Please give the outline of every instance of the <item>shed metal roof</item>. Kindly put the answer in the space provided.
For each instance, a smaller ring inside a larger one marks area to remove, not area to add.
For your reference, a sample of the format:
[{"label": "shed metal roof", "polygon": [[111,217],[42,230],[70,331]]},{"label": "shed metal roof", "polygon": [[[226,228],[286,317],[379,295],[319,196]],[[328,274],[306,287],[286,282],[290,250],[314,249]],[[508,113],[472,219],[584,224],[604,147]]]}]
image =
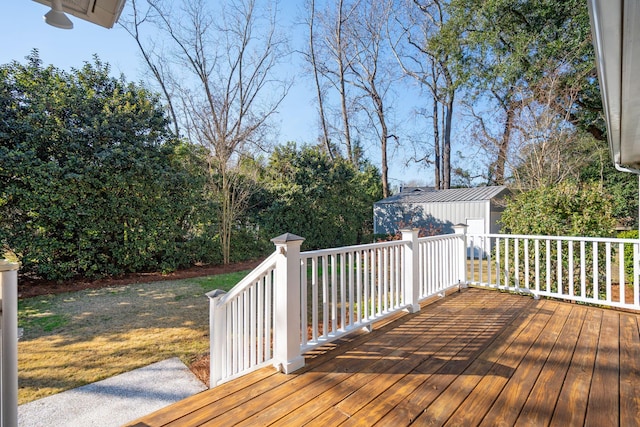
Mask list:
[{"label": "shed metal roof", "polygon": [[394,195],[379,201],[374,204],[412,203],[436,203],[459,202],[465,202],[488,201],[502,194],[508,190],[506,186],[487,186],[489,187],[461,188],[442,190],[418,190],[411,192],[405,192]]}]

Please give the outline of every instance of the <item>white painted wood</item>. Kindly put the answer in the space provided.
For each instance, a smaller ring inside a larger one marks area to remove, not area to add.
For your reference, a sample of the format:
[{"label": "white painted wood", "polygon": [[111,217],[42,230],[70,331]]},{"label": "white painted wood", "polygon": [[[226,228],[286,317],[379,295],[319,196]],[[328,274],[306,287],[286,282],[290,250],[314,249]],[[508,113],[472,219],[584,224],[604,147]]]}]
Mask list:
[{"label": "white painted wood", "polygon": [[18,271],[21,264],[2,259],[0,263],[0,389],[0,424],[4,427],[17,426],[18,395],[18,280]]},{"label": "white painted wood", "polygon": [[419,302],[420,294],[420,268],[425,269],[426,265],[420,266],[420,248],[418,240],[418,229],[406,229],[401,231],[404,244],[404,276],[403,278],[404,284],[403,288],[404,304],[409,307],[410,311],[415,312],[420,311],[420,306]]},{"label": "white painted wood", "polygon": [[[486,235],[493,240],[495,249],[495,262],[485,263],[483,270],[489,271],[494,267],[501,271],[517,271],[513,278],[518,279],[524,274],[526,286],[520,286],[517,281],[505,283],[502,274],[497,274],[493,281],[485,282],[472,278],[471,283],[475,286],[485,286],[516,291],[527,291],[539,296],[547,296],[561,299],[640,310],[637,285],[639,273],[638,266],[638,240],[630,239],[587,238],[555,236],[527,236],[523,247],[520,243],[524,236],[498,235]],[[633,284],[633,302],[627,303],[626,299],[628,282],[626,277],[624,250],[628,245],[632,246],[635,268]],[[546,286],[540,290],[541,265],[545,265]],[[620,286],[620,298],[612,299],[614,283]],[[529,242],[533,242],[534,253],[532,258],[533,264],[529,262]],[[535,275],[533,288],[529,289],[527,275],[531,278],[531,274]],[[540,249],[540,242],[543,242],[543,250]],[[544,262],[540,259],[544,255]]]},{"label": "white painted wood", "polygon": [[274,325],[274,364],[279,367],[285,373],[290,373],[304,366],[304,358],[301,354],[300,321],[300,249],[303,239],[296,237],[292,239],[273,239],[278,255],[275,266],[277,274],[275,278]]}]

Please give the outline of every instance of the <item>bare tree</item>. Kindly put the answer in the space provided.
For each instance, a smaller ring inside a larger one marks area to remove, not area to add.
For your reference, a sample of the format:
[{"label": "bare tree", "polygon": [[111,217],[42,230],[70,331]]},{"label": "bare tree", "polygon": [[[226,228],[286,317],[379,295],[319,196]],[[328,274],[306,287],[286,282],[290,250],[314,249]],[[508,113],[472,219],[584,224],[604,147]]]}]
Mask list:
[{"label": "bare tree", "polygon": [[[306,54],[306,59],[312,67],[320,109],[320,120],[323,127],[324,138],[327,149],[331,151],[329,141],[333,135],[336,141],[343,145],[346,157],[355,165],[358,161],[358,151],[352,136],[352,122],[356,113],[353,108],[354,102],[354,95],[349,91],[348,82],[351,60],[348,50],[350,41],[345,34],[348,23],[352,20],[360,1],[349,2],[344,0],[336,0],[327,3],[321,10],[316,8],[315,1],[310,1],[307,5],[309,17],[309,50]],[[332,119],[331,111],[337,111],[337,119]],[[332,104],[337,104],[337,108],[332,108]]]},{"label": "bare tree", "polygon": [[[321,11],[316,10],[314,1],[308,3],[310,42],[307,58],[313,69],[321,110],[327,112],[327,100],[332,101],[339,118],[329,126],[342,144],[346,152],[346,156],[354,165],[359,166],[362,147],[359,142],[363,139],[374,139],[380,147],[383,194],[385,198],[390,195],[388,180],[388,141],[399,138],[390,131],[388,114],[391,89],[397,79],[386,37],[386,29],[392,5],[392,0],[377,1],[369,0],[333,0]],[[330,116],[321,114],[321,121]],[[328,89],[325,94],[320,87]]]},{"label": "bare tree", "polygon": [[[514,150],[512,146],[518,130],[517,118],[521,111],[531,99],[519,95],[513,87],[503,88],[491,88],[484,93],[484,98],[479,95],[475,99],[476,104],[483,107],[479,109],[471,103],[466,105],[475,123],[472,133],[475,141],[483,148],[489,159],[488,172],[486,177],[488,185],[503,185],[510,177],[511,172],[507,167]],[[484,103],[477,100],[484,99]]]},{"label": "bare tree", "polygon": [[212,187],[219,196],[220,212],[220,236],[224,263],[229,263],[231,236],[238,216],[246,205],[248,197],[240,187],[237,167],[240,155],[247,150],[265,143],[271,117],[275,114],[291,85],[275,76],[276,67],[286,55],[284,39],[276,32],[277,7],[259,8],[257,0],[231,0],[212,11],[211,4],[204,0],[187,0],[176,9],[170,2],[163,3],[158,0],[148,0],[150,11],[144,21],[152,23],[170,49],[161,57],[165,66],[169,68],[177,89],[171,97],[174,106],[180,105],[183,127],[190,140],[206,147],[209,153],[209,168]]},{"label": "bare tree", "polygon": [[158,84],[165,98],[172,120],[175,135],[179,137],[180,129],[176,111],[173,100],[173,94],[170,88],[171,81],[163,64],[162,58],[158,57],[153,44],[149,46],[145,45],[141,31],[144,24],[148,22],[152,13],[151,7],[147,4],[143,11],[136,0],[131,0],[132,8],[132,14],[129,16],[124,16],[119,20],[119,24],[133,37],[136,42],[147,67]]},{"label": "bare tree", "polygon": [[[408,0],[395,11],[395,21],[399,30],[392,41],[393,52],[403,72],[419,83],[429,93],[431,100],[431,112],[425,115],[431,120],[433,132],[433,140],[432,144],[434,157],[432,161],[429,155],[421,156],[415,160],[434,165],[435,187],[442,189],[450,188],[451,180],[451,140],[454,104],[457,85],[452,69],[451,52],[457,50],[455,37],[441,37],[440,32],[445,24],[446,15],[443,9],[443,3],[439,0]],[[440,37],[438,43],[434,43],[435,37]]]},{"label": "bare tree", "polygon": [[316,11],[315,0],[311,0],[308,6],[310,13],[308,21],[309,31],[309,49],[307,59],[311,65],[315,84],[318,106],[319,119],[322,131],[322,143],[330,158],[333,160],[333,152],[331,146],[331,142],[324,105],[324,98],[316,56],[315,46],[316,44],[314,27],[316,18],[315,17]]},{"label": "bare tree", "polygon": [[367,115],[371,124],[377,135],[381,150],[381,168],[383,197],[391,196],[388,179],[388,140],[393,138],[397,141],[398,137],[390,132],[387,115],[388,105],[388,98],[392,85],[397,79],[389,61],[388,43],[386,37],[386,29],[392,6],[392,1],[372,0],[361,0],[354,19],[349,22],[350,57],[353,58],[349,66],[352,76],[349,82],[363,93],[368,105],[364,105],[361,100],[362,109]]},{"label": "bare tree", "polygon": [[[608,156],[606,146],[598,141],[590,134],[571,125],[571,105],[579,101],[579,88],[563,85],[560,73],[556,70],[547,74],[535,87],[534,101],[527,104],[515,118],[517,132],[513,141],[514,155],[509,157],[508,164],[513,172],[514,185],[518,188],[529,189],[547,185],[555,185],[568,179],[579,180],[581,171],[587,165],[592,164],[601,165],[601,183],[604,172],[602,168]],[[561,110],[554,107],[559,104],[566,106]]]}]

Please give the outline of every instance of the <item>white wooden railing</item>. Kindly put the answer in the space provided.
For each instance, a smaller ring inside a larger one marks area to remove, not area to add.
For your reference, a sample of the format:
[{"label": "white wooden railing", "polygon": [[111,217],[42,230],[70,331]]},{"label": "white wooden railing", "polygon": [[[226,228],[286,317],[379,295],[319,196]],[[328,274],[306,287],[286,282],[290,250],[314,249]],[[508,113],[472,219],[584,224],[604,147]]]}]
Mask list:
[{"label": "white wooden railing", "polygon": [[489,234],[485,235],[467,235],[468,247],[468,281],[470,285],[530,293],[537,297],[542,296],[603,306],[640,310],[639,263],[639,241],[635,239],[510,235]]},{"label": "white wooden railing", "polygon": [[415,311],[420,309],[420,301],[434,295],[444,295],[447,289],[460,286],[464,281],[463,259],[465,255],[464,242],[460,235],[447,235],[419,239],[416,230],[403,231],[403,240],[304,252],[298,251],[303,238],[288,234],[273,239],[277,250],[229,292],[215,291],[209,293],[210,305],[211,387],[269,364],[273,364],[285,372],[290,372],[304,366],[303,353],[359,329],[371,327],[372,323],[401,310]]},{"label": "white wooden railing", "polygon": [[372,323],[402,310],[416,311],[420,309],[419,301],[431,296],[444,293],[449,288],[459,286],[461,280],[459,265],[464,252],[460,235],[448,235],[417,239],[417,231],[407,231],[403,232],[403,240],[305,252],[301,253],[301,315],[302,335],[301,350],[305,352],[361,328],[370,328]]},{"label": "white wooden railing", "polygon": [[210,387],[214,386],[225,380],[231,379],[241,374],[259,368],[272,362],[273,354],[274,318],[273,313],[274,289],[274,279],[277,253],[274,252],[229,292],[214,291],[207,294],[210,299]]},{"label": "white wooden railing", "polygon": [[464,226],[456,228],[456,234],[419,238],[416,230],[403,230],[402,240],[338,248],[300,252],[301,237],[288,234],[273,239],[276,251],[228,293],[216,291],[207,294],[211,299],[211,387],[271,363],[288,374],[304,366],[304,353],[361,328],[370,329],[373,322],[402,310],[417,311],[424,299],[438,295],[444,296],[449,289],[465,285],[512,291],[598,305],[640,310],[640,249],[638,240],[593,238],[506,235],[467,235]]}]

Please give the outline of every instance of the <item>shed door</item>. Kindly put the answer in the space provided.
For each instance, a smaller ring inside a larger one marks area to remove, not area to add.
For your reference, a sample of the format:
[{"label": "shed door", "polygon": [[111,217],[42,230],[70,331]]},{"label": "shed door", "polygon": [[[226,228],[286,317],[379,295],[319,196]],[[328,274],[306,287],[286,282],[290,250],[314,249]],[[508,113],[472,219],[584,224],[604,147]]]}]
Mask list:
[{"label": "shed door", "polygon": [[485,226],[485,221],[483,218],[469,219],[466,220],[468,226],[467,233],[469,235],[468,240],[467,257],[484,258],[486,255],[484,244],[484,240],[479,238],[478,235],[483,235],[486,233]]}]

